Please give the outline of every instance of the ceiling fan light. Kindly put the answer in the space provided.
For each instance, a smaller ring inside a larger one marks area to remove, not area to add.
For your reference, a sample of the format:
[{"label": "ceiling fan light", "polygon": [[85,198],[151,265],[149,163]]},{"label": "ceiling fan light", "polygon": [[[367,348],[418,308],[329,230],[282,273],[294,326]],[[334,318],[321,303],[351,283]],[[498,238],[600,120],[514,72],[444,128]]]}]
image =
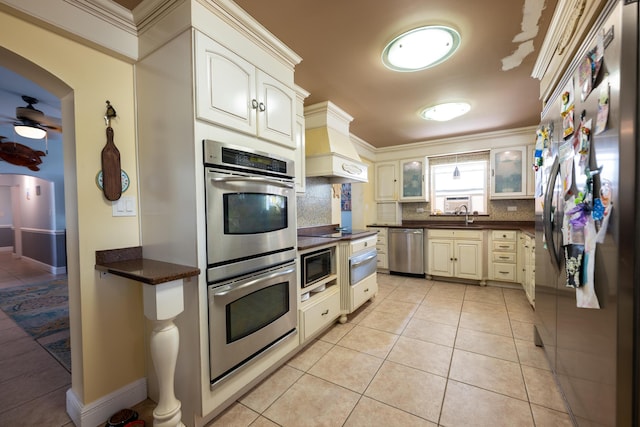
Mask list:
[{"label": "ceiling fan light", "polygon": [[14,129],[17,134],[23,137],[33,139],[43,139],[46,135],[46,130],[37,124],[31,125],[19,123],[14,123]]},{"label": "ceiling fan light", "polygon": [[407,31],[394,39],[383,49],[382,60],[385,66],[393,71],[408,72],[422,70],[444,62],[456,51],[460,44],[460,36],[458,32],[451,28],[443,26],[424,26]]},{"label": "ceiling fan light", "polygon": [[424,120],[448,121],[465,114],[470,110],[470,104],[463,102],[454,102],[450,103],[444,103],[424,108],[419,114]]}]

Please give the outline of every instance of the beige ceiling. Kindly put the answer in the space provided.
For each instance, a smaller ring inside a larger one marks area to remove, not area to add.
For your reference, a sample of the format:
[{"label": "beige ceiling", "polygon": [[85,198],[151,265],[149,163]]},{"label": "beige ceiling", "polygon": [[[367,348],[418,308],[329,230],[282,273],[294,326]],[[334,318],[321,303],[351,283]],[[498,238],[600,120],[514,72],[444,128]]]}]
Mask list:
[{"label": "beige ceiling", "polygon": [[[304,59],[295,70],[295,82],[311,93],[304,105],[330,100],[354,117],[350,131],[377,148],[491,131],[519,128],[538,124],[541,107],[538,81],[530,76],[554,10],[557,0],[333,0],[235,0],[238,4]],[[433,68],[411,73],[400,73],[388,70],[381,62],[380,55],[386,43],[402,32],[426,24],[442,24],[451,26],[458,30],[462,39],[460,48],[451,59]],[[466,99],[473,109],[466,115],[448,122],[431,122],[420,119],[417,114],[422,107],[438,103]],[[503,59],[510,57],[528,40],[533,41],[533,52],[503,69]],[[116,0],[130,9],[140,2],[134,0]]]}]

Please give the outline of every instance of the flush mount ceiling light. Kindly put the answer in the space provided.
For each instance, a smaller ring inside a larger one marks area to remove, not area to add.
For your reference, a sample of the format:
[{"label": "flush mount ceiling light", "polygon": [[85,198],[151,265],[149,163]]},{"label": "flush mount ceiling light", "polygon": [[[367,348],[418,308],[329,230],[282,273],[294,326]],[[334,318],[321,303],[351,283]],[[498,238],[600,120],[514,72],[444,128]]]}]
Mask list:
[{"label": "flush mount ceiling light", "polygon": [[470,104],[463,102],[453,102],[451,103],[445,103],[427,107],[420,111],[420,116],[426,120],[447,121],[465,114],[470,110]]},{"label": "flush mount ceiling light", "polygon": [[382,60],[386,67],[392,70],[404,72],[416,71],[431,67],[445,61],[455,52],[460,44],[460,34],[451,28],[443,26],[425,26],[410,30],[393,39],[384,49],[382,55]]},{"label": "flush mount ceiling light", "polygon": [[14,123],[14,129],[17,134],[23,137],[33,139],[43,139],[46,135],[46,130],[42,127],[36,123],[31,124],[27,123]]}]

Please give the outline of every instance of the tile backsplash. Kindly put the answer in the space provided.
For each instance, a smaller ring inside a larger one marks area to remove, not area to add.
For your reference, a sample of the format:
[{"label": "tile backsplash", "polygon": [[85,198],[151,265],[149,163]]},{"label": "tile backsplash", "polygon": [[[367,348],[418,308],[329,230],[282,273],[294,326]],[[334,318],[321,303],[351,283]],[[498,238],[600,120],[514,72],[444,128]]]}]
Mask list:
[{"label": "tile backsplash", "polygon": [[[482,215],[480,219],[494,221],[535,221],[534,199],[515,199],[513,200],[490,200],[488,206],[488,215]],[[402,216],[403,220],[417,221],[424,220],[447,220],[452,219],[450,215],[435,216],[430,214],[430,204],[425,202],[418,203],[402,203]],[[423,212],[418,212],[418,210],[423,210]],[[514,208],[516,210],[509,210]]]},{"label": "tile backsplash", "polygon": [[316,177],[308,177],[306,180],[306,193],[297,195],[297,228],[328,224],[332,224],[332,214],[331,210],[332,202],[332,187],[329,182],[328,178]]}]

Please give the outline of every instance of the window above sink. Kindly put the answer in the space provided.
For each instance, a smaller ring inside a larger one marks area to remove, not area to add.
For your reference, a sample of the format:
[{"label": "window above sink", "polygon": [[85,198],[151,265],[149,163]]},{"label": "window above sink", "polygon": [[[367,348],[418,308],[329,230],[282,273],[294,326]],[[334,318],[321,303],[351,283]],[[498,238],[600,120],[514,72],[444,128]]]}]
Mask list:
[{"label": "window above sink", "polygon": [[454,215],[461,210],[464,212],[463,204],[467,208],[469,213],[476,212],[481,215],[488,213],[489,179],[489,151],[449,155],[429,158],[431,182],[430,190],[431,194],[431,208],[432,214],[443,215]]}]

